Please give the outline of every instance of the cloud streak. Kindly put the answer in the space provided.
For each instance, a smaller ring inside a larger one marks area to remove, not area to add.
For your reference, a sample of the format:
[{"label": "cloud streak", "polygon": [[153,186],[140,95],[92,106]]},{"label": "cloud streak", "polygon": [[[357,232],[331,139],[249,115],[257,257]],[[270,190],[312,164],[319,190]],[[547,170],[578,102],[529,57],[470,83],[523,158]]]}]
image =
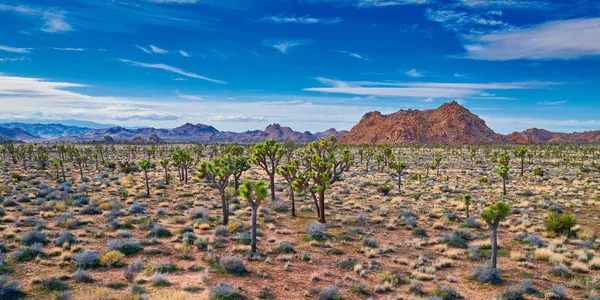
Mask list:
[{"label": "cloud streak", "polygon": [[265,46],[274,48],[280,52],[284,54],[288,53],[289,50],[296,47],[308,44],[311,41],[305,40],[263,40],[262,44]]},{"label": "cloud streak", "polygon": [[342,19],[337,17],[335,18],[316,18],[308,16],[297,17],[295,16],[284,16],[265,16],[259,21],[267,23],[274,23],[283,24],[287,23],[298,24],[338,24],[342,22]]},{"label": "cloud streak", "polygon": [[158,69],[164,70],[184,76],[203,80],[215,83],[222,84],[228,84],[224,81],[218,80],[203,76],[193,73],[185,71],[176,67],[160,63],[146,63],[134,61],[126,59],[119,59],[119,61],[130,64],[130,65],[140,67]]},{"label": "cloud streak", "polygon": [[6,46],[0,45],[0,50],[3,51],[14,53],[30,53],[30,50],[32,50],[32,48],[21,48]]}]

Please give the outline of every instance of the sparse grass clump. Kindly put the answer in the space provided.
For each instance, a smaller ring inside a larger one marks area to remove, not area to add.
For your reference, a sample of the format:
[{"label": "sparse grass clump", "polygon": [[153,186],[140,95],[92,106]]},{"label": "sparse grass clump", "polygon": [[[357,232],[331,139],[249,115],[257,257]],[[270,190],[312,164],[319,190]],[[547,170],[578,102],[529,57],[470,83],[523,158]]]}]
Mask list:
[{"label": "sparse grass clump", "polygon": [[229,255],[222,256],[219,260],[219,266],[226,272],[231,274],[240,275],[244,275],[248,273],[248,271],[243,261],[240,257],[233,255],[227,254]]},{"label": "sparse grass clump", "polygon": [[92,268],[98,266],[100,259],[101,255],[97,253],[98,252],[87,250],[77,253],[73,256],[73,262],[74,262],[76,266],[84,268]]},{"label": "sparse grass clump", "polygon": [[134,238],[121,238],[123,239],[110,240],[107,244],[109,250],[115,250],[120,252],[126,255],[132,255],[137,253],[141,251],[142,249],[140,241]]},{"label": "sparse grass clump", "polygon": [[498,283],[500,280],[500,273],[498,269],[494,270],[491,264],[483,264],[474,267],[471,273],[470,278],[473,280],[485,283]]}]

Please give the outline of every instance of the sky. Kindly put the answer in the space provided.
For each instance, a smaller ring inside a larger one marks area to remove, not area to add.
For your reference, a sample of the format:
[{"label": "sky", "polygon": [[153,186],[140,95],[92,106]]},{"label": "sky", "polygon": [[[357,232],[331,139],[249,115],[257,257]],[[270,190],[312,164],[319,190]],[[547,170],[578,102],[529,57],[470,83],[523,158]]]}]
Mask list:
[{"label": "sky", "polygon": [[39,0],[21,1],[0,0],[0,121],[81,120],[132,127],[147,126],[171,128],[187,123],[210,124],[220,130],[240,131],[262,129],[275,122],[299,131],[323,131],[329,128],[349,130],[369,110],[390,113],[403,109],[433,109],[453,99],[484,119],[490,128],[503,134],[534,127],[566,132],[600,129],[600,1],[584,0],[559,1],[555,0],[276,0]]}]

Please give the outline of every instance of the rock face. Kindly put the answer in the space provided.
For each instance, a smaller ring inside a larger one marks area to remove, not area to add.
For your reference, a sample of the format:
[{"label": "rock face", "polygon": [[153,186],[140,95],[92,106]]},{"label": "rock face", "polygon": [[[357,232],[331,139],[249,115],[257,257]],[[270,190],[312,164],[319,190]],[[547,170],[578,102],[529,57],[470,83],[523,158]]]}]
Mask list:
[{"label": "rock face", "polygon": [[430,110],[402,110],[385,116],[379,112],[370,112],[363,116],[359,123],[352,128],[348,133],[340,138],[340,142],[348,144],[386,144],[390,145],[399,144],[430,144],[459,145],[482,144],[494,144],[506,142],[504,137],[490,129],[483,120],[454,101],[445,104],[436,109]]},{"label": "rock face", "polygon": [[510,142],[522,144],[550,144],[573,143],[600,143],[600,130],[594,131],[567,133],[551,132],[547,130],[535,128],[531,128],[521,132],[514,132],[506,136],[507,140]]}]

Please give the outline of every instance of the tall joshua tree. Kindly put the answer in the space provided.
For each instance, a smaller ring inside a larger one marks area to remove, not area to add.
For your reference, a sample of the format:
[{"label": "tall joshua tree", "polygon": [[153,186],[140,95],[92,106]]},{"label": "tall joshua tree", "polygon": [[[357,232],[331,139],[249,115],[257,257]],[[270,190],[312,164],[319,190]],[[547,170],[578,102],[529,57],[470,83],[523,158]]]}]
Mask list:
[{"label": "tall joshua tree", "polygon": [[197,178],[206,180],[211,185],[219,191],[220,195],[223,214],[223,223],[224,225],[228,224],[229,209],[228,205],[229,205],[225,192],[233,172],[233,166],[232,158],[228,155],[220,158],[215,158],[209,162],[205,161],[201,162],[198,168]]},{"label": "tall joshua tree", "polygon": [[79,155],[75,158],[75,162],[78,164],[80,171],[80,175],[83,180],[84,175],[83,170],[83,166],[87,160],[87,156],[83,155]]},{"label": "tall joshua tree", "polygon": [[251,248],[251,252],[255,253],[257,249],[256,237],[257,217],[257,211],[260,205],[267,195],[267,190],[266,183],[262,180],[260,181],[252,182],[248,180],[245,180],[242,185],[240,191],[240,195],[243,199],[247,200],[251,208],[252,212],[252,226],[251,233],[252,239]]},{"label": "tall joshua tree", "polygon": [[297,187],[297,183],[299,172],[299,168],[300,160],[294,159],[288,163],[281,166],[277,169],[277,174],[281,176],[285,179],[288,184],[290,188],[289,195],[291,201],[292,207],[292,216],[294,217],[296,216],[295,205],[295,191]]},{"label": "tall joshua tree", "polygon": [[469,219],[470,217],[469,211],[472,198],[473,197],[469,194],[465,194],[464,196],[463,194],[463,203],[465,204],[466,208],[466,219]]},{"label": "tall joshua tree", "polygon": [[170,161],[168,158],[164,158],[164,159],[159,160],[159,163],[164,170],[165,174],[165,184],[168,185],[169,185],[169,167]]},{"label": "tall joshua tree", "polygon": [[503,195],[506,196],[507,194],[506,182],[507,182],[509,171],[509,167],[505,165],[499,165],[498,169],[496,172],[496,174],[500,176],[502,178],[503,186]]},{"label": "tall joshua tree", "polygon": [[389,165],[389,167],[395,171],[396,171],[398,178],[398,189],[401,194],[401,179],[403,172],[406,167],[406,166],[403,162],[397,161],[391,161]]},{"label": "tall joshua tree", "polygon": [[525,156],[526,156],[528,151],[526,147],[522,146],[517,149],[515,153],[517,157],[520,157],[520,176],[523,177],[524,173],[524,168]]},{"label": "tall joshua tree", "polygon": [[271,139],[254,145],[252,151],[252,155],[250,162],[257,165],[266,172],[269,178],[270,183],[271,201],[275,201],[275,178],[276,170],[280,163],[286,152],[286,149],[280,146],[280,144],[276,141]]},{"label": "tall joshua tree", "polygon": [[487,223],[490,228],[491,232],[490,238],[491,238],[492,253],[491,254],[491,265],[493,272],[493,274],[497,274],[497,252],[498,248],[497,239],[497,230],[500,222],[504,220],[510,213],[512,209],[511,206],[503,202],[498,202],[493,204],[486,209],[481,213],[481,218]]},{"label": "tall joshua tree", "polygon": [[148,176],[148,172],[149,170],[152,166],[151,162],[147,159],[146,159],[139,161],[139,166],[142,170],[144,174],[146,190],[146,194],[149,198],[150,195],[149,182]]}]

